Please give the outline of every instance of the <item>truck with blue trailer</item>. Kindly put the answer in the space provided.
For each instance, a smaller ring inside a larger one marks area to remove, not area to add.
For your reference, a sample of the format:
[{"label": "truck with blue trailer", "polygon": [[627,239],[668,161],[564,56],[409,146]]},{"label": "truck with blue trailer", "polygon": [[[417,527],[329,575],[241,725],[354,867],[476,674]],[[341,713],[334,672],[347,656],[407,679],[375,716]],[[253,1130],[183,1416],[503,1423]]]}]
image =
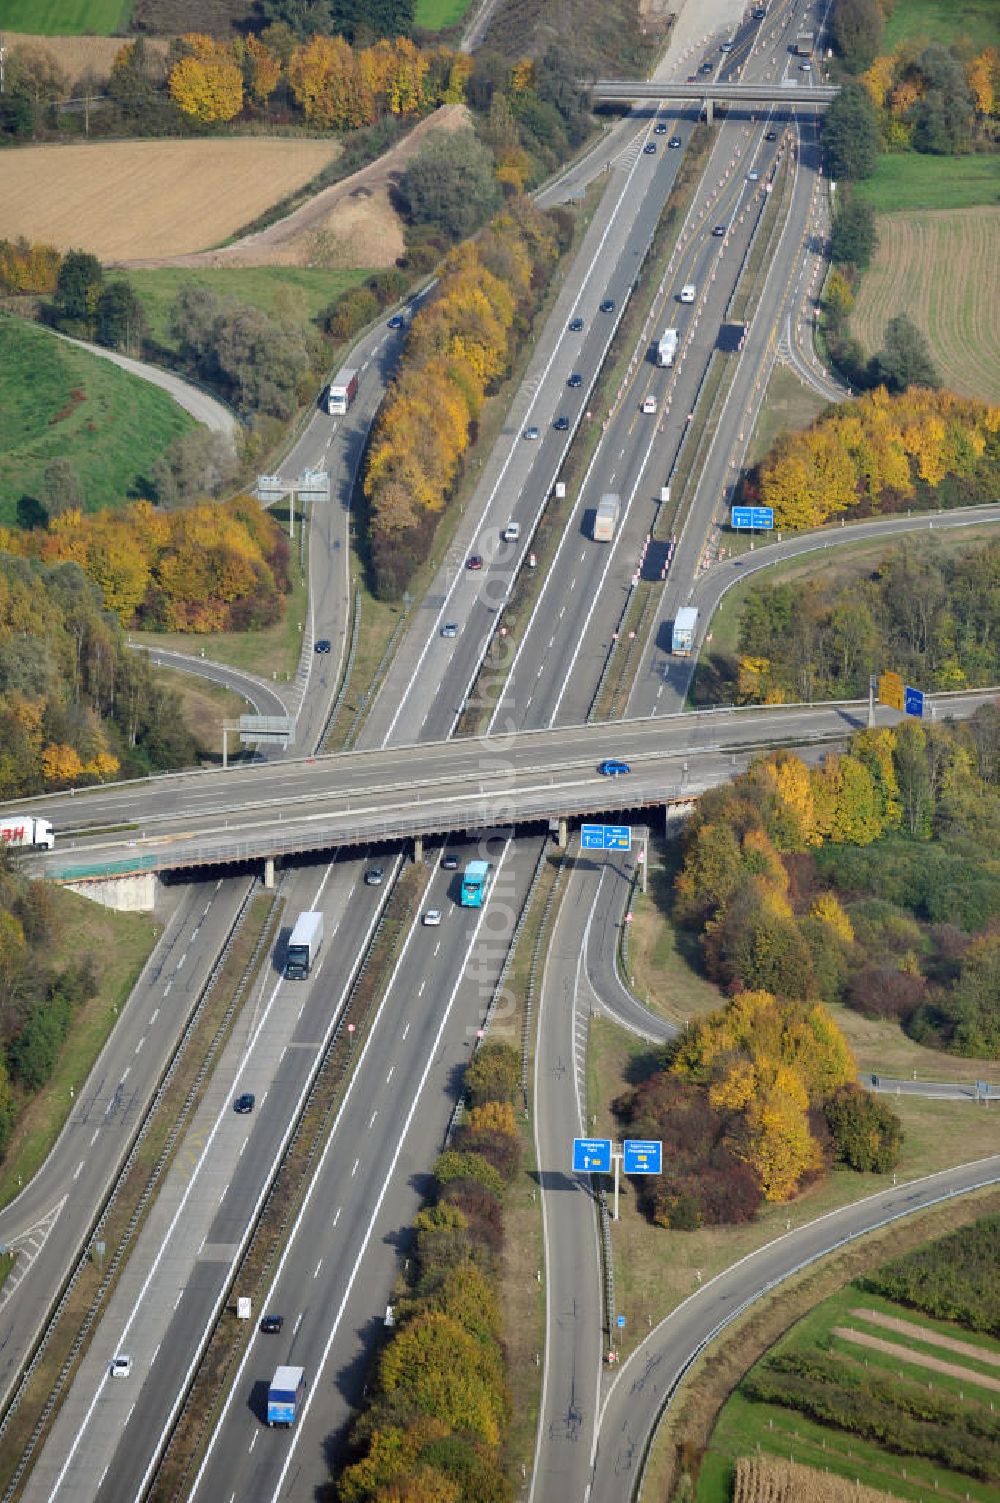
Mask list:
[{"label": "truck with blue trailer", "polygon": [[461,890],[461,906],[477,908],[483,905],[488,884],[490,867],[489,863],[483,860],[473,860],[468,863],[463,874]]},{"label": "truck with blue trailer", "polygon": [[304,1368],[284,1365],[277,1368],[268,1390],[267,1409],[267,1424],[271,1427],[282,1426],[288,1428],[294,1424],[303,1404],[306,1386]]}]

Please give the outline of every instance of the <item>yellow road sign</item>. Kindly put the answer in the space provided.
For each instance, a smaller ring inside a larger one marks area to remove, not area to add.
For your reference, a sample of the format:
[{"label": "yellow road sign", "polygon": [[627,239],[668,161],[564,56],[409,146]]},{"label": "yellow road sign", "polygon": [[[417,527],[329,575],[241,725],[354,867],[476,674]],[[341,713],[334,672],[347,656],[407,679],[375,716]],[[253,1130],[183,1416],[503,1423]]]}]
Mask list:
[{"label": "yellow road sign", "polygon": [[896,673],[890,671],[882,674],[879,680],[879,702],[900,712],[904,711],[905,695],[903,679]]}]

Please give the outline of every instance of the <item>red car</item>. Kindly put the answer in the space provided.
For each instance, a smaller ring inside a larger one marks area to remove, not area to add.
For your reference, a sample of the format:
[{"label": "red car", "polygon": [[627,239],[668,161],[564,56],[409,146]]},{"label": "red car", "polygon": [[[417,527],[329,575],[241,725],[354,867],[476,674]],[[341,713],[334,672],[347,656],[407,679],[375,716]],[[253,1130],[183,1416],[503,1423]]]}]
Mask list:
[{"label": "red car", "polygon": [[466,567],[470,570],[477,571],[483,569],[483,558],[479,555],[473,554],[468,558]]}]

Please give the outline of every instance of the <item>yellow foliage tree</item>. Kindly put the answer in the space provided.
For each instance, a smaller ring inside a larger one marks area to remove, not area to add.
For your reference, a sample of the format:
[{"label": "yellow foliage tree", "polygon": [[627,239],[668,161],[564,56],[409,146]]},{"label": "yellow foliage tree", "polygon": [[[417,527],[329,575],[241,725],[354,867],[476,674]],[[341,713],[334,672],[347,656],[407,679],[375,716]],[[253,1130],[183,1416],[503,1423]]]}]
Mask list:
[{"label": "yellow foliage tree", "polygon": [[875,58],[868,70],[862,74],[860,80],[868,92],[877,111],[881,111],[884,107],[890,89],[892,85],[895,71],[895,59],[891,56],[880,56]]},{"label": "yellow foliage tree", "polygon": [[42,760],[44,777],[47,783],[71,783],[77,780],[83,772],[83,763],[74,748],[64,743],[53,743],[44,748]]},{"label": "yellow foliage tree", "polygon": [[204,124],[232,120],[243,107],[243,75],[231,48],[200,34],[189,34],[181,39],[188,52],[171,69],[168,85],[171,96],[182,112]]},{"label": "yellow foliage tree", "polygon": [[259,105],[265,105],[280,81],[282,69],[281,59],[276,55],[254,34],[250,33],[243,44],[248,88],[255,102]]},{"label": "yellow foliage tree", "polygon": [[810,916],[818,919],[827,925],[841,938],[849,943],[854,939],[853,927],[847,914],[836,895],[832,893],[824,893],[817,897],[810,910]]},{"label": "yellow foliage tree", "polygon": [[781,817],[775,836],[778,849],[788,851],[801,850],[820,843],[820,836],[817,830],[815,805],[809,769],[801,759],[788,751],[776,751],[755,765],[754,774],[763,777],[780,799]]},{"label": "yellow foliage tree", "polygon": [[1000,68],[1000,56],[996,47],[990,47],[975,57],[967,64],[966,73],[967,80],[977,111],[984,115],[990,115],[994,112],[996,79]]}]

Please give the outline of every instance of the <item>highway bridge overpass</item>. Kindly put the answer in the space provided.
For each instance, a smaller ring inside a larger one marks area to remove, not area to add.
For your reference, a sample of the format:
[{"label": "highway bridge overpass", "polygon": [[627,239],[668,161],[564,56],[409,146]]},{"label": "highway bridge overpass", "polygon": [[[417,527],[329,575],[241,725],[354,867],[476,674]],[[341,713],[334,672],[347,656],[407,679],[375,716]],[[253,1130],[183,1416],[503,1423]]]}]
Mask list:
[{"label": "highway bridge overpass", "polygon": [[722,82],[702,83],[667,82],[656,80],[613,80],[601,79],[591,84],[591,96],[594,103],[615,103],[627,105],[637,102],[692,102],[700,104],[723,103],[750,108],[763,105],[794,106],[826,106],[839,95],[840,86],[820,84],[812,85],[793,82],[776,83],[772,81],[731,83]]},{"label": "highway bridge overpass", "polygon": [[[53,821],[56,849],[34,858],[46,876],[67,882],[185,872],[237,863],[268,862],[382,842],[440,838],[459,832],[488,832],[518,825],[610,815],[618,819],[671,805],[729,777],[754,751],[776,745],[821,746],[840,741],[868,721],[867,701],[818,705],[733,708],[352,753],[234,769],[170,775],[34,800],[29,808]],[[933,713],[963,717],[997,696],[997,690],[935,696]],[[607,757],[628,762],[630,773],[616,777],[601,776],[597,765]],[[896,723],[897,713],[878,707],[878,723]]]}]

